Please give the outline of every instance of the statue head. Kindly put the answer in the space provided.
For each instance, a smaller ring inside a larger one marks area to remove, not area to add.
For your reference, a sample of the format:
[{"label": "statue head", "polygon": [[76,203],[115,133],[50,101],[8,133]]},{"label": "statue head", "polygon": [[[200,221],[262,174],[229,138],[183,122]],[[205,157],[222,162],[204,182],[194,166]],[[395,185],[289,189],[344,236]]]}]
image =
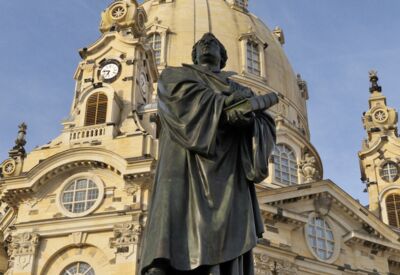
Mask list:
[{"label": "statue head", "polygon": [[228,58],[226,50],[224,46],[213,34],[209,32],[204,34],[202,38],[194,44],[192,52],[192,60],[194,64],[202,64],[219,65],[219,70],[225,67]]}]

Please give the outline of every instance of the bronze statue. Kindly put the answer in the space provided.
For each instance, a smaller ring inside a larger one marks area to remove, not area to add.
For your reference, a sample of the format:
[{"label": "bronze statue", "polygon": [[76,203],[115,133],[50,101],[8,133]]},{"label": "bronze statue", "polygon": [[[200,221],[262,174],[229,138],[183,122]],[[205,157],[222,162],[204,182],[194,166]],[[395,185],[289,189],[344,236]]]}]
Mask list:
[{"label": "bronze statue", "polygon": [[162,126],[160,138],[160,157],[158,163],[145,233],[142,246],[140,274],[155,274],[162,275],[189,274],[253,275],[252,249],[263,232],[263,226],[256,196],[254,183],[261,182],[268,175],[268,158],[274,146],[276,138],[274,120],[262,110],[276,103],[278,99],[274,93],[263,97],[256,97],[251,90],[229,79],[234,73],[221,71],[227,60],[227,54],[225,48],[213,34],[207,33],[194,45],[192,56],[194,64],[166,68],[161,75],[158,84],[158,110]]}]

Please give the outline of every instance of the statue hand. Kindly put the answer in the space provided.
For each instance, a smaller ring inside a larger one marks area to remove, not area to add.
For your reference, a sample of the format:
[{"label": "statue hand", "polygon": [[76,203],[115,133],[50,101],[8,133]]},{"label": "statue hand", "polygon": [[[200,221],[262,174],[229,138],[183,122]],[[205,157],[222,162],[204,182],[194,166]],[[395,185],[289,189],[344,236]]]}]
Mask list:
[{"label": "statue hand", "polygon": [[227,94],[229,95],[225,100],[225,106],[229,106],[244,99],[253,97],[254,95],[251,89],[240,85],[239,84],[234,82],[230,82],[229,86],[229,90]]},{"label": "statue hand", "polygon": [[252,124],[254,120],[254,113],[246,114],[248,115],[243,114],[240,110],[232,110],[227,112],[226,113],[226,120],[228,124],[234,126],[239,127],[243,127],[248,126]]}]

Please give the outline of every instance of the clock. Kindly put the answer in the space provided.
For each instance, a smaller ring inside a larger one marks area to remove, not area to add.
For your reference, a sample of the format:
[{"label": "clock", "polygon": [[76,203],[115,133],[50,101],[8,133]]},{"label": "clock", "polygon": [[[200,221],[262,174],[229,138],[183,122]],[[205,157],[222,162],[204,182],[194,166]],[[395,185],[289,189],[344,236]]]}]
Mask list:
[{"label": "clock", "polygon": [[120,74],[121,68],[121,64],[116,60],[105,60],[101,65],[101,67],[98,73],[100,79],[104,81],[105,82],[112,82],[116,80]]},{"label": "clock", "polygon": [[6,161],[3,166],[3,173],[6,175],[10,175],[14,173],[16,166],[15,160],[11,159],[7,161]]},{"label": "clock", "polygon": [[146,73],[142,71],[139,76],[139,89],[141,94],[142,100],[143,98],[144,103],[147,103],[147,98],[149,90],[149,83],[148,78]]}]

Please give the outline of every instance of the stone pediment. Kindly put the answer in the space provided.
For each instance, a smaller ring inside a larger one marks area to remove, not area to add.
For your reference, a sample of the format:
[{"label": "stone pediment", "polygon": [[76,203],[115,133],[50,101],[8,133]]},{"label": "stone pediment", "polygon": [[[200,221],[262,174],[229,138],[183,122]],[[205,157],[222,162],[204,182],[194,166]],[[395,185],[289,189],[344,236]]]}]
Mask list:
[{"label": "stone pediment", "polygon": [[344,242],[348,245],[359,243],[377,250],[388,250],[400,252],[400,248],[399,235],[389,226],[384,223],[374,215],[366,208],[330,180],[325,180],[306,184],[298,185],[268,190],[259,190],[258,194],[260,207],[264,217],[286,223],[294,223],[299,225],[307,223],[307,219],[308,213],[313,212],[323,216],[328,215],[339,225],[343,227],[345,232],[342,236]]},{"label": "stone pediment", "polygon": [[121,48],[125,47],[130,48],[136,46],[142,40],[138,38],[134,39],[122,36],[119,32],[111,32],[105,34],[100,38],[92,44],[87,47],[80,49],[79,54],[84,60],[86,56],[98,55],[99,53],[106,52],[113,47]]},{"label": "stone pediment", "polygon": [[[10,178],[3,182],[1,188],[0,200],[4,201],[11,206],[16,206],[21,202],[27,200],[31,197],[43,186],[49,181],[62,173],[71,171],[74,169],[108,169],[120,177],[132,177],[134,179],[141,176],[148,176],[153,158],[144,158],[137,161],[134,159],[125,159],[111,151],[100,148],[95,149],[91,148],[80,147],[67,150],[56,154],[39,163],[28,171],[25,171],[22,176]],[[140,165],[136,164],[139,161]]]}]

